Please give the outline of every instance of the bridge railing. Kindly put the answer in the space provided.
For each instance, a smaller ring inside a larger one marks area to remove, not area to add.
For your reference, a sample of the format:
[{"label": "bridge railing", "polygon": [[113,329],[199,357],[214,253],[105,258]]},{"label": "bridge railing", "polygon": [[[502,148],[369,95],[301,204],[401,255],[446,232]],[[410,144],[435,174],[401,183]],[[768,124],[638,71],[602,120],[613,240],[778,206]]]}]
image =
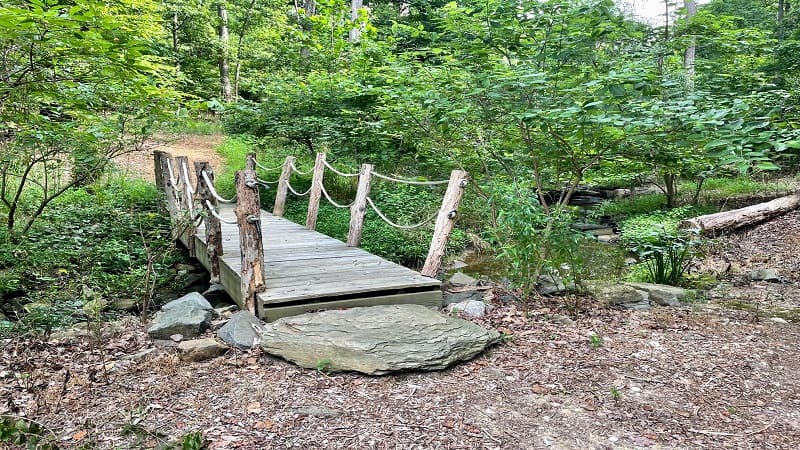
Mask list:
[{"label": "bridge railing", "polygon": [[[424,226],[435,220],[434,232],[424,266],[420,273],[434,278],[439,272],[446,248],[468,180],[468,174],[462,170],[452,170],[449,180],[433,181],[410,180],[381,174],[370,164],[362,164],[358,173],[347,173],[337,169],[327,162],[327,153],[317,153],[313,169],[305,171],[298,170],[294,156],[288,156],[281,166],[269,168],[261,165],[252,153],[247,155],[244,170],[235,173],[236,195],[229,199],[222,198],[215,189],[213,168],[205,161],[194,162],[195,185],[191,180],[188,159],[184,156],[173,157],[163,151],[155,151],[154,156],[156,184],[165,194],[175,236],[184,242],[192,256],[196,256],[195,239],[199,225],[202,220],[207,240],[207,252],[212,282],[220,282],[220,268],[219,259],[223,253],[222,243],[223,225],[237,225],[242,262],[241,284],[242,300],[247,309],[256,314],[259,306],[255,295],[265,290],[264,271],[263,239],[260,227],[260,205],[259,186],[276,184],[276,195],[272,214],[280,217],[284,215],[289,192],[299,197],[309,196],[305,226],[313,231],[316,227],[320,203],[323,198],[335,207],[350,210],[350,219],[347,246],[360,246],[367,209],[371,208],[381,220],[398,229],[409,230]],[[447,185],[440,208],[431,216],[417,224],[398,224],[391,220],[379,209],[370,195],[374,178],[395,183],[431,186]],[[323,183],[326,170],[342,177],[358,179],[355,197],[349,204],[340,204],[331,197]],[[296,174],[303,176],[312,175],[311,185],[307,191],[300,193],[291,186],[291,177]],[[221,217],[217,211],[220,203],[235,203],[235,222]],[[267,172],[281,171],[277,181],[266,181],[258,176],[258,169]]]}]

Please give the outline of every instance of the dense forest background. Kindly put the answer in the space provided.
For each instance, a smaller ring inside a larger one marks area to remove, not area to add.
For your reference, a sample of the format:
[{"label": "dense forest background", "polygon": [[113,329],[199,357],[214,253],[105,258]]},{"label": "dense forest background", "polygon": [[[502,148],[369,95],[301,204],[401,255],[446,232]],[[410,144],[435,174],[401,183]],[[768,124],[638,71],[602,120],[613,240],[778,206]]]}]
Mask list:
[{"label": "dense forest background", "polygon": [[[229,165],[226,180],[247,151],[256,150],[264,164],[278,165],[286,154],[304,155],[306,168],[316,152],[325,151],[336,165],[354,170],[365,161],[397,176],[443,179],[456,167],[469,171],[472,181],[451,248],[490,248],[509,261],[506,276],[524,289],[531,289],[542,271],[559,271],[563,277],[579,278],[587,236],[576,224],[610,217],[622,231],[622,244],[643,257],[687,245],[675,229],[678,220],[721,206],[705,192],[760,191],[765,179],[792,175],[800,156],[800,11],[790,2],[757,0],[664,2],[665,19],[658,27],[633,19],[631,5],[605,0],[440,1],[246,0],[113,0],[8,0],[0,8],[0,204],[4,226],[2,291],[16,293],[21,285],[59,280],[93,260],[91,285],[110,295],[156,273],[166,225],[157,218],[158,194],[147,187],[108,178],[114,157],[144,148],[150,135],[176,129],[204,132],[222,127],[227,137],[220,150]],[[366,248],[412,267],[424,258],[431,231],[401,232],[375,222],[365,230]],[[377,188],[376,199],[396,222],[413,223],[436,209],[441,193],[431,187]],[[653,185],[659,192],[622,205],[609,202],[588,213],[570,205],[577,191],[588,185],[613,189]],[[322,209],[321,231],[338,236],[346,232],[347,212]],[[129,213],[136,225],[109,231],[107,217]],[[353,196],[355,185],[340,180],[328,190],[340,200]],[[109,236],[98,250],[77,249],[96,236]],[[29,258],[38,271],[19,270],[19,258]],[[302,218],[302,202],[287,213]],[[130,241],[143,241],[140,250],[131,249]],[[87,284],[81,277],[71,288]]]}]

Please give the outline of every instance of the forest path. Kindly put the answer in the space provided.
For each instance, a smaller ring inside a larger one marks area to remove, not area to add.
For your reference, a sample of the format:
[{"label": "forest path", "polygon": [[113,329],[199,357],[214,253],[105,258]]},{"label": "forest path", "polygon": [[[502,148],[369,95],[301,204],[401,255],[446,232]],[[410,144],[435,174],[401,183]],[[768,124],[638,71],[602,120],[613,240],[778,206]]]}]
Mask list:
[{"label": "forest path", "polygon": [[224,134],[180,134],[176,135],[166,134],[160,134],[154,136],[141,150],[122,155],[114,160],[115,164],[128,176],[154,182],[153,160],[152,151],[161,150],[176,156],[187,156],[191,162],[196,161],[208,161],[214,170],[219,172],[224,164],[223,158],[215,149],[224,141]]}]

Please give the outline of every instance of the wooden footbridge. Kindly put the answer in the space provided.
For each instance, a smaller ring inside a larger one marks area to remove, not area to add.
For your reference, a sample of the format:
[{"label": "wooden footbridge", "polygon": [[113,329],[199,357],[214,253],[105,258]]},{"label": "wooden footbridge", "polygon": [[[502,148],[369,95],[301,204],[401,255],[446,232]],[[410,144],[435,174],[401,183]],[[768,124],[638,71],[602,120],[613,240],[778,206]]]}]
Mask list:
[{"label": "wooden footbridge", "polygon": [[[296,168],[294,157],[287,157],[282,166],[268,169],[257,162],[254,154],[247,155],[245,170],[235,173],[236,196],[226,200],[215,191],[213,170],[207,162],[195,161],[190,171],[188,158],[155,151],[154,156],[157,187],[164,191],[173,226],[174,234],[210,272],[212,283],[220,283],[240,307],[268,320],[315,310],[386,304],[409,303],[436,306],[441,304],[441,282],[436,279],[467,180],[466,172],[454,169],[448,181],[420,181],[400,179],[380,174],[370,164],[363,164],[358,174],[343,173],[329,164],[324,153],[317,154],[313,172],[302,172]],[[371,254],[359,248],[367,208],[372,208],[383,221],[400,228],[410,229],[425,225],[435,219],[435,230],[425,265],[420,273]],[[427,221],[413,225],[396,225],[380,211],[369,195],[374,176],[393,182],[417,184],[447,184],[441,208]],[[323,198],[340,208],[349,208],[351,217],[347,244],[315,231],[320,202]],[[323,183],[326,170],[345,177],[358,177],[358,187],[352,204],[342,206],[331,198]],[[289,192],[298,196],[310,196],[305,227],[282,218]],[[272,213],[261,210],[259,187],[268,183],[259,177],[259,172],[280,171]],[[292,175],[313,173],[310,190],[299,194],[291,185]]]}]

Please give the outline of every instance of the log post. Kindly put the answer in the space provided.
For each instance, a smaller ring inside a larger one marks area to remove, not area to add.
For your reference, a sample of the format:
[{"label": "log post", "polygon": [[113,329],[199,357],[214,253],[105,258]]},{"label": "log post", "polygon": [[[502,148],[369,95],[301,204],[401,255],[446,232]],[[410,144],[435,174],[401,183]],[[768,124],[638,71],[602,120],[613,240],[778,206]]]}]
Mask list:
[{"label": "log post", "polygon": [[207,200],[215,210],[219,204],[216,199],[211,193],[211,187],[208,186],[202,174],[204,171],[213,184],[214,178],[214,174],[208,162],[204,161],[196,161],[194,164],[196,177],[198,181],[196,196],[202,207],[205,212],[204,223],[206,238],[207,250],[210,266],[210,283],[215,284],[221,283],[219,259],[223,254],[221,223],[212,213],[209,209]]},{"label": "log post", "polygon": [[186,240],[185,244],[191,257],[196,257],[194,237],[197,231],[194,214],[195,207],[188,167],[188,157],[184,156],[177,156],[175,160],[177,167],[180,190],[181,205],[184,209],[183,214],[183,223],[179,225]]},{"label": "log post", "polygon": [[306,228],[310,230],[314,230],[316,225],[319,208],[320,199],[322,194],[321,192],[324,175],[326,153],[318,152],[316,156],[313,172],[312,183],[309,198],[308,208],[306,222]]},{"label": "log post", "polygon": [[423,268],[420,274],[430,277],[437,277],[441,265],[442,259],[445,253],[448,239],[452,231],[457,214],[457,210],[464,194],[464,190],[468,181],[468,173],[462,170],[453,170],[449,182],[442,204],[437,217],[435,228],[430,249]]},{"label": "log post", "polygon": [[285,211],[285,206],[288,190],[288,184],[292,174],[292,169],[291,167],[295,160],[295,157],[291,156],[287,156],[283,165],[282,171],[279,179],[273,211],[273,215],[277,217],[282,217]]},{"label": "log post", "polygon": [[171,229],[172,238],[177,238],[177,225],[179,218],[179,205],[174,176],[171,176],[171,162],[172,158],[171,155],[165,152],[160,152],[160,165],[162,169],[162,177],[164,184],[164,191],[166,199],[168,212],[169,213],[172,230]]},{"label": "log post", "polygon": [[257,294],[264,291],[266,287],[264,275],[264,260],[260,216],[260,203],[256,173],[252,169],[236,172],[236,182],[237,204],[235,210],[239,229],[241,257],[241,285],[244,307],[259,318],[261,306],[257,298]]},{"label": "log post", "polygon": [[372,172],[374,166],[370,164],[363,164],[360,171],[357,192],[354,202],[350,209],[351,216],[350,221],[350,226],[348,234],[347,245],[351,247],[359,247],[362,235],[365,216],[367,209],[367,200],[371,187]]},{"label": "log post", "polygon": [[246,155],[245,168],[245,170],[256,170],[256,166],[255,162],[256,158],[256,154],[253,152],[251,152]]},{"label": "log post", "polygon": [[164,158],[165,152],[158,150],[153,151],[154,167],[154,174],[155,184],[158,190],[162,192],[166,191],[165,190],[164,175],[162,164],[162,159]]}]

